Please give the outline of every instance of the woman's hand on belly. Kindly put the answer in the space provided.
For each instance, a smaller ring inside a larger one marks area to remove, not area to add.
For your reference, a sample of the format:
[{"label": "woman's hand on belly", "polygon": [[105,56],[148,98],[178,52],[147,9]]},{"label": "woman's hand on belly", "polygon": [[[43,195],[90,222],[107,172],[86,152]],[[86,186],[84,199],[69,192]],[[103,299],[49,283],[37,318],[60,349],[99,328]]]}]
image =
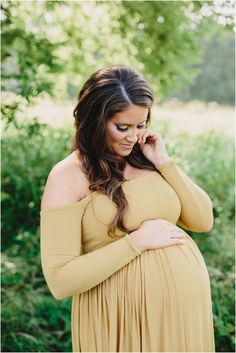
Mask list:
[{"label": "woman's hand on belly", "polygon": [[183,239],[187,236],[183,230],[174,224],[165,220],[161,219],[155,220],[150,220],[143,222],[139,229],[135,231],[130,233],[129,235],[131,239],[134,243],[136,247],[140,248],[140,251],[144,251],[148,249],[152,249],[163,248],[168,246],[185,244],[187,242]]}]

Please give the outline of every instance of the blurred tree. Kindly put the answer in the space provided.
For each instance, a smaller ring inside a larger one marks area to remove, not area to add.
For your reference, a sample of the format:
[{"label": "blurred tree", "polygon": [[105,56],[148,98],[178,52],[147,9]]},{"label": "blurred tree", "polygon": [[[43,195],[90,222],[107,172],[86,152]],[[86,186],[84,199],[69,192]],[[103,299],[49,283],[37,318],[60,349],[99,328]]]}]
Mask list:
[{"label": "blurred tree", "polygon": [[216,103],[234,105],[235,103],[235,43],[234,32],[224,32],[224,33],[217,31],[211,37],[204,40],[202,44],[204,49],[203,60],[197,67],[200,72],[193,83],[189,88],[174,93],[171,95],[177,97],[183,100],[188,100],[197,99],[208,102],[211,101],[216,101]]},{"label": "blurred tree", "polygon": [[120,17],[121,32],[123,36],[129,35],[131,43],[135,44],[136,51],[135,55],[142,66],[145,75],[154,88],[158,90],[158,95],[163,96],[170,88],[177,87],[190,82],[195,75],[194,69],[185,69],[184,63],[189,62],[198,62],[199,48],[197,41],[200,29],[200,27],[196,30],[193,25],[193,20],[190,14],[197,10],[194,7],[192,1],[170,1],[143,2],[135,1],[128,1],[122,3],[123,11]]},{"label": "blurred tree", "polygon": [[[28,99],[43,92],[64,97],[68,94],[73,97],[78,91],[80,86],[91,73],[104,66],[116,63],[123,63],[133,66],[143,73],[150,82],[159,97],[163,97],[173,87],[190,84],[197,72],[195,67],[187,67],[186,63],[198,63],[200,59],[200,48],[198,39],[205,34],[204,20],[213,21],[216,14],[213,9],[211,1],[82,1],[42,1],[2,1],[2,89],[12,91],[22,95]],[[227,18],[227,25],[231,25]]]},{"label": "blurred tree", "polygon": [[16,2],[4,1],[1,4],[2,34],[2,49],[1,53],[2,67],[2,91],[12,91],[19,94],[28,99],[32,96],[36,96],[42,92],[45,91],[51,94],[54,85],[52,77],[52,73],[59,72],[61,68],[58,59],[55,55],[54,51],[58,44],[49,40],[45,32],[40,30],[39,24],[43,21],[37,16],[41,14],[38,10],[38,4]]}]

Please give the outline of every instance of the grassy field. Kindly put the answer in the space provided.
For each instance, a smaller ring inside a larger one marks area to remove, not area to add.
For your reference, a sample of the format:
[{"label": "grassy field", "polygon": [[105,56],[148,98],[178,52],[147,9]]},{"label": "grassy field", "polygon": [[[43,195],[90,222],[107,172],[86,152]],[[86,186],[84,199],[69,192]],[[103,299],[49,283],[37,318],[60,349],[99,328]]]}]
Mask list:
[{"label": "grassy field", "polygon": [[[233,138],[235,133],[234,118],[234,108],[229,106],[221,106],[214,102],[210,103],[206,103],[198,101],[192,101],[188,103],[184,103],[175,99],[173,99],[165,103],[157,104],[153,107],[152,119],[156,122],[155,126],[163,122],[167,125],[170,130],[174,132],[184,131],[193,134],[200,134],[211,129],[224,132],[224,133]],[[46,122],[55,127],[66,125],[73,126],[73,109],[76,102],[72,101],[60,102],[56,102],[49,99],[41,99],[35,101],[35,105],[29,109],[28,114],[29,119],[35,116],[39,116],[41,121]]]}]

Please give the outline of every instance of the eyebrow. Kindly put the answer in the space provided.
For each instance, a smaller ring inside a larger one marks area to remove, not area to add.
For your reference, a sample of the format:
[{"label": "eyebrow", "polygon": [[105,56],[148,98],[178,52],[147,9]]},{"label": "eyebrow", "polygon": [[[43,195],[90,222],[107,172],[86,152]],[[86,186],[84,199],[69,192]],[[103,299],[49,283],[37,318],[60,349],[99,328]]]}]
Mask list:
[{"label": "eyebrow", "polygon": [[[122,125],[131,126],[134,124],[120,123],[118,122],[114,124],[118,125]],[[143,123],[147,122],[147,119],[145,119],[145,120],[137,124],[137,125],[141,125]]]}]

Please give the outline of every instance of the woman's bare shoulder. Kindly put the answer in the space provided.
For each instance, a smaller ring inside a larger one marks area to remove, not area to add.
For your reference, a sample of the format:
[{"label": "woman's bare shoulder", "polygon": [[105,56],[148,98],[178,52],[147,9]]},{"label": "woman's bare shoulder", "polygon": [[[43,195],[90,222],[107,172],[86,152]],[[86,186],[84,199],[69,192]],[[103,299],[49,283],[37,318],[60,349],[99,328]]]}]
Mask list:
[{"label": "woman's bare shoulder", "polygon": [[81,163],[76,153],[74,152],[68,156],[54,165],[49,174],[47,180],[41,202],[41,210],[43,210],[55,207],[60,207],[72,203],[79,201],[89,193],[89,182],[81,167]]}]

